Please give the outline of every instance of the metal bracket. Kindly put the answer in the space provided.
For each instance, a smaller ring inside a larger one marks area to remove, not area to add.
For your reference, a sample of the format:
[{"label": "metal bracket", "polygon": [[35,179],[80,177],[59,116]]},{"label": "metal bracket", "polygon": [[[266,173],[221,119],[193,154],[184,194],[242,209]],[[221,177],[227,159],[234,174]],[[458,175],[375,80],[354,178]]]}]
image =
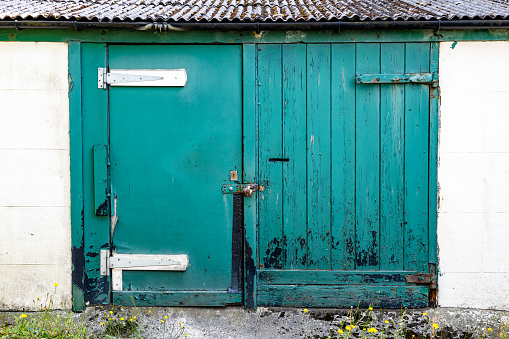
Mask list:
[{"label": "metal bracket", "polygon": [[409,283],[416,284],[429,285],[429,288],[433,290],[436,289],[436,268],[435,264],[430,263],[429,265],[429,269],[430,273],[418,273],[410,275],[405,276],[406,282]]},{"label": "metal bracket", "polygon": [[186,85],[187,81],[187,74],[185,69],[161,70],[145,70],[141,69],[137,70],[133,70],[113,69],[108,73],[106,68],[98,68],[98,88],[102,89],[106,89],[107,85],[116,86],[129,86],[178,87],[182,87]]},{"label": "metal bracket", "polygon": [[390,84],[413,83],[418,83],[429,84],[433,87],[438,87],[438,74],[434,73],[407,73],[405,74],[362,74],[355,77],[356,83],[363,84]]}]

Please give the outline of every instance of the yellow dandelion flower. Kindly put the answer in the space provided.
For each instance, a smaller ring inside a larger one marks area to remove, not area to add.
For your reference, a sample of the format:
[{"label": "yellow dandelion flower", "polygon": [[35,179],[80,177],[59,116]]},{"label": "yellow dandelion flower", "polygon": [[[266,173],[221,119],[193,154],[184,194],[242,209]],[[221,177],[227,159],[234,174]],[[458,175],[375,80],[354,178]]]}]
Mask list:
[{"label": "yellow dandelion flower", "polygon": [[133,319],[136,319],[138,317],[134,316]]},{"label": "yellow dandelion flower", "polygon": [[367,330],[369,331],[367,332],[373,333],[377,333],[377,329],[375,328],[371,328]]},{"label": "yellow dandelion flower", "polygon": [[185,337],[188,337],[188,334],[185,334]]},{"label": "yellow dandelion flower", "polygon": [[352,329],[356,327],[355,325],[351,325],[351,327]]},{"label": "yellow dandelion flower", "polygon": [[122,321],[124,321],[124,318],[122,317],[119,319]]},{"label": "yellow dandelion flower", "polygon": [[346,326],[345,329],[349,331],[352,329],[350,326]]},{"label": "yellow dandelion flower", "polygon": [[308,309],[306,308],[304,309],[303,310],[304,313],[308,313]]},{"label": "yellow dandelion flower", "polygon": [[131,322],[133,322],[133,319],[131,318],[128,320]]},{"label": "yellow dandelion flower", "polygon": [[20,318],[21,317],[23,319],[27,317],[27,315],[25,314],[21,314]]},{"label": "yellow dandelion flower", "polygon": [[339,335],[340,334],[343,334],[343,330],[338,330]]},{"label": "yellow dandelion flower", "polygon": [[427,312],[425,312],[424,311],[423,316],[427,316]]},{"label": "yellow dandelion flower", "polygon": [[373,307],[371,307],[367,308],[371,311],[373,310]]},{"label": "yellow dandelion flower", "polygon": [[148,312],[150,315],[151,311],[151,310],[149,310]]},{"label": "yellow dandelion flower", "polygon": [[386,322],[384,323],[389,324],[389,321],[387,320],[384,321]]},{"label": "yellow dandelion flower", "polygon": [[101,327],[102,326],[106,324],[103,322],[100,323]]},{"label": "yellow dandelion flower", "polygon": [[109,311],[110,314],[113,314],[113,311]]},{"label": "yellow dandelion flower", "polygon": [[488,331],[492,331],[492,329],[490,328],[488,328]]},{"label": "yellow dandelion flower", "polygon": [[161,320],[161,323],[164,323],[164,320]]},{"label": "yellow dandelion flower", "polygon": [[40,300],[40,297],[37,297],[37,300]]},{"label": "yellow dandelion flower", "polygon": [[179,325],[181,325],[181,322],[178,322]]},{"label": "yellow dandelion flower", "polygon": [[168,319],[168,315],[167,317],[165,314],[164,319]]},{"label": "yellow dandelion flower", "polygon": [[432,326],[434,329],[438,329],[439,327],[439,325],[435,323],[433,323]]},{"label": "yellow dandelion flower", "polygon": [[54,285],[56,288],[59,284],[58,283],[54,283]]}]

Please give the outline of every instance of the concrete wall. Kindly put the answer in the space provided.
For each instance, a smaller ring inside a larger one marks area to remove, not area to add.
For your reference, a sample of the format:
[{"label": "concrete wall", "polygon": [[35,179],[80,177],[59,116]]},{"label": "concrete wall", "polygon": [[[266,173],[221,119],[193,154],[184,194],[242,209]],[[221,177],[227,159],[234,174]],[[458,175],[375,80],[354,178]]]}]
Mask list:
[{"label": "concrete wall", "polygon": [[458,42],[460,43],[441,43],[440,58],[441,117],[439,179],[440,191],[440,203],[438,225],[439,262],[440,268],[438,300],[441,307],[466,307],[492,309],[509,309],[509,221],[509,80],[509,42]]},{"label": "concrete wall", "polygon": [[68,308],[71,304],[71,263],[69,137],[68,80],[67,45],[63,43],[0,42],[0,309],[10,309],[33,308],[33,301],[39,296],[43,301],[48,293],[53,293],[55,283],[59,284],[55,298],[56,306]]}]

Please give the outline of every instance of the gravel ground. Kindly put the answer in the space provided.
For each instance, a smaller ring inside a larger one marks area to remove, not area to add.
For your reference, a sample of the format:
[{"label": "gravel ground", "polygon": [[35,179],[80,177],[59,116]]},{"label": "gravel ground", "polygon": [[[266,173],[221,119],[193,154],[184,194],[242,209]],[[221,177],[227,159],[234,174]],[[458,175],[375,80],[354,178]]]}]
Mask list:
[{"label": "gravel ground", "polygon": [[[326,338],[332,334],[332,338],[338,338],[338,330],[342,330],[355,319],[352,337],[361,337],[362,329],[376,328],[377,332],[373,337],[395,338],[398,333],[398,338],[431,338],[431,324],[436,323],[439,327],[436,338],[479,338],[491,328],[490,334],[492,338],[498,338],[501,331],[507,333],[504,327],[509,321],[509,312],[497,311],[443,308],[434,309],[368,310],[332,309],[312,309],[306,310],[291,308],[258,308],[255,312],[239,307],[212,308],[142,307],[94,306],[89,307],[82,313],[75,313],[76,320],[86,321],[88,332],[99,338],[108,337],[103,333],[109,318],[115,318],[117,322],[123,317],[125,323],[131,319],[138,324],[138,333],[143,338],[174,338],[171,333],[176,334],[182,325],[184,329],[181,338],[201,338],[205,339],[214,338],[264,338]],[[0,316],[9,322],[20,313],[4,312]]]}]

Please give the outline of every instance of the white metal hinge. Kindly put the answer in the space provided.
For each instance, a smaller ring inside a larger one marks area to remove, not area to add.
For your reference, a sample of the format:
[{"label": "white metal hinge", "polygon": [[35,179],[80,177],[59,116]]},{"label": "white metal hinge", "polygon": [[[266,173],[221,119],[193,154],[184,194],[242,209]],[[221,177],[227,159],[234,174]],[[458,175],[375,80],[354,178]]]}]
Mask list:
[{"label": "white metal hinge", "polygon": [[184,254],[174,255],[154,255],[132,254],[123,254],[113,253],[110,257],[109,250],[100,250],[100,273],[105,276],[109,276],[111,271],[113,291],[122,291],[122,271],[126,270],[149,271],[185,271],[189,265],[189,256]]},{"label": "white metal hinge", "polygon": [[115,86],[162,87],[184,87],[187,82],[187,74],[185,69],[159,70],[133,69],[128,70],[122,69],[113,69],[108,72],[106,68],[98,68],[98,88],[102,89],[106,89],[108,85]]}]

